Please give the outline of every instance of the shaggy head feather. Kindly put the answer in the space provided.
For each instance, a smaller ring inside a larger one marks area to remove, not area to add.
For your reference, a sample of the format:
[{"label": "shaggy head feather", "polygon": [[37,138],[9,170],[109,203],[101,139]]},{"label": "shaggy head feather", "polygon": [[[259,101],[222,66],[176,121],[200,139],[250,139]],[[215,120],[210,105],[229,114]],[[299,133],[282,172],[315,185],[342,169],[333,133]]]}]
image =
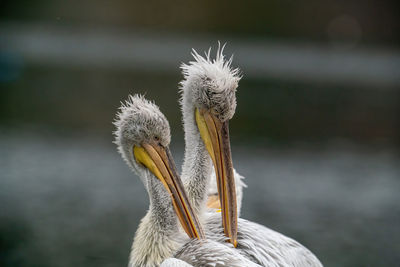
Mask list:
[{"label": "shaggy head feather", "polygon": [[204,57],[200,56],[193,48],[192,55],[195,60],[180,66],[184,75],[184,79],[181,83],[181,89],[183,92],[183,96],[188,90],[192,99],[191,100],[196,108],[209,110],[223,122],[232,118],[235,112],[236,106],[236,98],[235,94],[238,83],[241,78],[239,68],[231,69],[232,56],[228,61],[223,54],[224,45],[221,49],[219,45],[215,59],[210,58],[211,47]]},{"label": "shaggy head feather", "polygon": [[165,117],[154,103],[147,100],[142,96],[135,94],[134,96],[130,95],[126,101],[122,104],[114,122],[117,129],[114,133],[115,139],[114,143],[118,146],[118,150],[121,154],[124,160],[137,172],[137,166],[136,162],[133,158],[133,146],[141,146],[141,143],[155,141],[165,147],[169,145],[171,139],[169,123]]}]

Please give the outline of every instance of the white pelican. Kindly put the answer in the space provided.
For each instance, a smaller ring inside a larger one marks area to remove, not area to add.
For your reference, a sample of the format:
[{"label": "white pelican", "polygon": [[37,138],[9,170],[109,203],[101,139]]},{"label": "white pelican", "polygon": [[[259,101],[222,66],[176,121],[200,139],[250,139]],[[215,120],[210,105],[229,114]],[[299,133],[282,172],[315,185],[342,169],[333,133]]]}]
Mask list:
[{"label": "white pelican", "polygon": [[170,141],[170,131],[168,122],[156,105],[135,94],[122,105],[114,123],[118,129],[114,132],[115,142],[122,157],[133,171],[140,177],[148,193],[150,200],[150,206],[148,212],[142,220],[136,232],[130,256],[129,266],[141,266],[152,267],[158,266],[166,259],[171,257],[177,249],[190,240],[179,228],[177,216],[188,237],[200,239],[204,238],[204,234],[198,221],[197,216],[193,211],[187,197],[168,148]]},{"label": "white pelican", "polygon": [[[223,241],[228,241],[237,247],[237,251],[252,261],[263,266],[322,266],[318,259],[306,248],[294,240],[256,223],[237,217],[234,174],[231,159],[228,123],[235,113],[236,105],[236,97],[235,93],[240,79],[239,70],[231,68],[231,59],[226,61],[223,57],[223,48],[217,51],[216,59],[212,60],[210,56],[210,49],[204,58],[193,50],[192,54],[195,60],[181,66],[185,78],[181,83],[181,104],[185,135],[185,150],[184,163],[182,169],[182,178],[189,197],[204,224],[207,238],[233,248],[231,244]],[[221,214],[206,212],[205,203],[207,195],[208,185],[212,170],[212,163],[215,170],[222,213],[222,229],[221,227]],[[185,253],[184,249],[175,254],[180,257]],[[198,242],[192,241],[186,246],[192,246]],[[223,232],[226,237],[221,238]]]}]

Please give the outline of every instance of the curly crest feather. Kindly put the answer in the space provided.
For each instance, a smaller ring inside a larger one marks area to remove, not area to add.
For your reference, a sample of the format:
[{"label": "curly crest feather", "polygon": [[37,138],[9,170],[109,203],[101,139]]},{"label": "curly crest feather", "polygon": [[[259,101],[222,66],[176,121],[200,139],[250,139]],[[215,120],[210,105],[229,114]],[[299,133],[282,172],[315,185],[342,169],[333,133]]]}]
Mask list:
[{"label": "curly crest feather", "polygon": [[124,102],[121,102],[121,106],[114,122],[113,123],[116,127],[114,134],[115,139],[114,143],[118,146],[118,150],[121,154],[124,160],[130,165],[132,164],[131,157],[132,149],[135,144],[139,146],[144,142],[149,142],[156,139],[159,142],[164,146],[168,146],[171,140],[169,123],[158,107],[155,103],[145,99],[143,96],[137,94],[133,95],[129,95],[128,99]]},{"label": "curly crest feather", "polygon": [[231,68],[232,58],[231,56],[229,60],[226,60],[223,52],[225,45],[221,47],[219,44],[215,59],[210,58],[211,48],[205,53],[205,57],[201,56],[193,49],[192,54],[195,60],[190,62],[188,64],[182,63],[181,68],[185,79],[180,83],[181,87],[182,95],[181,105],[186,94],[190,95],[191,101],[198,108],[203,108],[209,110],[222,121],[225,121],[231,119],[235,112],[236,106],[236,97],[235,95],[239,80],[241,79],[240,70],[237,68]]}]

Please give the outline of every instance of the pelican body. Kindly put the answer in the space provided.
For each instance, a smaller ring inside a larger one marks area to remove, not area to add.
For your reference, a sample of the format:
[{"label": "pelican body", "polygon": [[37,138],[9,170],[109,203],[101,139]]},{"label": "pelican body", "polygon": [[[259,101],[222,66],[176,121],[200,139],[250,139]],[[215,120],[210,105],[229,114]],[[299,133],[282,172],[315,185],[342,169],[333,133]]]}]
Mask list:
[{"label": "pelican body", "polygon": [[[263,266],[322,266],[318,259],[306,248],[296,241],[259,224],[238,217],[239,212],[236,194],[235,181],[240,180],[235,175],[231,158],[228,123],[235,113],[236,105],[236,97],[235,93],[240,79],[239,70],[231,68],[232,59],[224,60],[223,49],[218,49],[216,59],[211,59],[209,50],[205,57],[200,56],[194,49],[192,54],[195,60],[187,64],[182,64],[184,79],[181,83],[181,105],[185,135],[185,153],[182,171],[182,178],[190,200],[205,229],[207,239],[227,247],[254,263]],[[211,212],[206,208],[207,194],[210,189],[210,180],[213,165],[221,209],[221,213]],[[180,257],[196,246],[197,241],[191,241],[175,254]],[[212,259],[208,263],[212,266]],[[212,249],[207,253],[212,254]]]}]

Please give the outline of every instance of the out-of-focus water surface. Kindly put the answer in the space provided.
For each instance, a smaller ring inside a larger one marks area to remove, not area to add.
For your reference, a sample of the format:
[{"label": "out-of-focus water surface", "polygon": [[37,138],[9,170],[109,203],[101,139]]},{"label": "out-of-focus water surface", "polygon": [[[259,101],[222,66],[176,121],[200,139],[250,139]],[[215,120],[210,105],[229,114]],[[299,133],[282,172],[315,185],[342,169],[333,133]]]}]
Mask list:
[{"label": "out-of-focus water surface", "polygon": [[[89,136],[59,137],[51,135],[38,135],[12,134],[8,131],[0,134],[0,206],[1,259],[5,266],[126,266],[134,232],[148,205],[148,199],[143,186],[138,178],[132,174],[120,157],[110,139],[94,138]],[[282,149],[251,143],[247,145],[233,146],[234,164],[239,173],[245,176],[248,187],[244,192],[242,217],[262,224],[296,239],[312,250],[326,266],[396,266],[400,259],[400,205],[400,167],[398,153],[389,149],[369,150],[343,143],[315,150],[298,146]],[[181,165],[183,146],[177,143],[172,148],[177,164]]]},{"label": "out-of-focus water surface", "polygon": [[326,266],[398,266],[400,261],[400,119],[400,64],[398,4],[396,0],[254,1],[159,1],[119,0],[51,1],[3,0],[0,9],[0,267],[126,266],[134,233],[148,206],[148,198],[140,181],[123,162],[112,143],[113,120],[120,104],[130,94],[138,93],[155,102],[170,121],[172,136],[172,151],[179,166],[183,155],[183,137],[178,88],[183,77],[179,66],[190,61],[192,48],[202,54],[212,46],[211,57],[215,56],[219,41],[226,43],[224,55],[233,56],[232,67],[239,68],[243,77],[239,82],[236,113],[230,122],[230,129],[234,166],[246,179],[242,212],[243,217],[260,223],[296,239],[311,249]]}]

